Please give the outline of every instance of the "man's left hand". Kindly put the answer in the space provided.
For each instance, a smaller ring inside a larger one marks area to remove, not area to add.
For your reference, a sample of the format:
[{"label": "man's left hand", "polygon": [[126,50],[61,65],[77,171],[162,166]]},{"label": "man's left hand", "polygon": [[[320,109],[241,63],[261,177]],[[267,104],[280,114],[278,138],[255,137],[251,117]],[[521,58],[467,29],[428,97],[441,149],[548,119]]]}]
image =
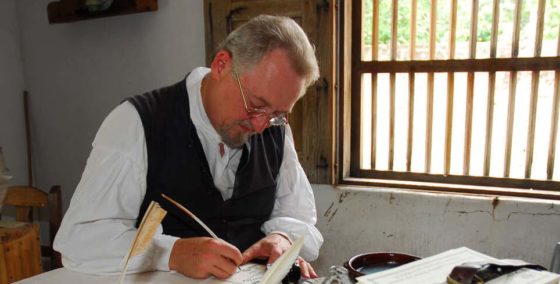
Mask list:
[{"label": "man's left hand", "polygon": [[[246,250],[243,254],[243,265],[253,259],[268,259],[268,264],[272,264],[285,252],[291,247],[291,241],[284,236],[279,234],[272,233],[258,241]],[[300,257],[298,257],[297,264],[299,265],[302,277],[307,278],[314,278],[318,277],[311,265]]]}]

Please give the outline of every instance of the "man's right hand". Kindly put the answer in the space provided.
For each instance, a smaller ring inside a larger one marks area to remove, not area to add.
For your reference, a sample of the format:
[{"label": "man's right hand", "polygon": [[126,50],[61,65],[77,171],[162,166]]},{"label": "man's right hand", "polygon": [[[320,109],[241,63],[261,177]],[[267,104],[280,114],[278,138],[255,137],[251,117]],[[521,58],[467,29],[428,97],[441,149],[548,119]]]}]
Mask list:
[{"label": "man's right hand", "polygon": [[180,239],[176,241],[172,249],[169,262],[169,268],[191,278],[203,279],[212,276],[220,279],[224,279],[229,277],[236,272],[237,268],[242,262],[243,258],[241,252],[234,246],[223,240],[205,237],[190,238]]}]

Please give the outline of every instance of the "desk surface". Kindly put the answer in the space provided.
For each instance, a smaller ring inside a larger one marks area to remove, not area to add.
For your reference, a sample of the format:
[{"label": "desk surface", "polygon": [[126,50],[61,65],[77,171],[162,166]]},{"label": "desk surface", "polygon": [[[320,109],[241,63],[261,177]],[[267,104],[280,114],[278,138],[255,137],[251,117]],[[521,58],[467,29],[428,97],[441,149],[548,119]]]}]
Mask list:
[{"label": "desk surface", "polygon": [[[60,268],[58,269],[47,272],[14,283],[17,284],[49,284],[72,283],[86,284],[109,283],[118,283],[119,279],[119,275],[107,276],[99,276],[75,272],[65,268]],[[186,277],[178,273],[170,272],[155,271],[138,274],[130,274],[126,276],[124,283],[134,283],[149,284],[153,283],[180,284],[241,284],[241,281],[224,280],[220,280],[213,278],[199,280]],[[317,278],[315,279],[302,280],[298,283],[307,284],[315,284],[322,283],[323,278]]]},{"label": "desk surface", "polygon": [[[107,276],[99,276],[74,272],[65,268],[60,268],[34,276],[15,283],[22,284],[32,284],[36,283],[47,284],[73,283],[86,284],[109,283],[118,283],[119,279],[119,275]],[[157,272],[152,272],[137,274],[131,274],[127,275],[124,282],[127,283],[172,283],[182,284],[199,283],[203,282],[208,283],[207,280],[202,281],[189,278],[173,272],[169,272],[155,271]]]}]

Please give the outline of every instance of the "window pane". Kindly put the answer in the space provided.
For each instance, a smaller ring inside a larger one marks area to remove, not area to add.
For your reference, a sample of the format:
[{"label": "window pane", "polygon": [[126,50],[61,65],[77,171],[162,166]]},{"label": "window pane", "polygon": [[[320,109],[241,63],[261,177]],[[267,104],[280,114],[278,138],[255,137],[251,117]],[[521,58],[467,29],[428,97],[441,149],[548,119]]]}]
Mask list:
[{"label": "window pane", "polygon": [[362,133],[360,143],[361,147],[360,152],[361,161],[360,159],[360,169],[371,169],[371,157],[372,141],[371,139],[372,135],[371,131],[372,127],[372,111],[371,107],[372,97],[371,86],[372,78],[371,74],[362,74],[361,87],[362,92],[361,93],[361,127],[360,132]]},{"label": "window pane", "polygon": [[426,112],[427,90],[427,73],[417,73],[415,76],[415,90],[414,113],[413,119],[414,121],[412,154],[411,167],[411,172],[424,172],[425,159],[426,131]]},{"label": "window pane", "polygon": [[484,157],[484,153],[486,134],[488,87],[488,73],[477,72],[475,73],[472,120],[471,152],[470,161],[470,175],[479,176],[483,176]]},{"label": "window pane", "polygon": [[490,46],[492,27],[493,15],[492,13],[493,9],[493,5],[492,0],[480,0],[478,10],[477,36],[476,42],[477,42],[476,58],[489,58],[490,54]]},{"label": "window pane", "polygon": [[397,54],[396,56],[397,60],[410,60],[410,38],[411,4],[411,0],[398,0],[398,14],[397,37]]},{"label": "window pane", "polygon": [[547,171],[546,169],[549,146],[552,109],[553,97],[553,89],[549,86],[553,86],[554,76],[554,72],[547,71],[549,72],[542,71],[540,75],[537,104],[537,114],[535,126],[535,133],[533,159],[531,174],[531,178],[545,180]]},{"label": "window pane", "polygon": [[548,0],[545,11],[544,27],[543,40],[542,52],[541,56],[558,56],[557,52],[558,38],[560,30],[560,1],[556,0]]},{"label": "window pane", "polygon": [[406,171],[406,163],[407,139],[409,124],[408,126],[409,96],[408,90],[409,86],[408,75],[407,73],[396,73],[395,108],[395,135],[394,139],[395,143],[394,152],[394,171]]},{"label": "window pane", "polygon": [[516,0],[501,0],[500,3],[500,18],[498,31],[497,53],[497,57],[503,57],[501,58],[511,57],[512,53],[512,42],[514,25],[515,11]]},{"label": "window pane", "polygon": [[536,34],[537,14],[538,0],[526,0],[523,1],[521,21],[521,27],[519,47],[520,47],[519,53],[519,57],[531,57],[534,55],[535,39]]},{"label": "window pane", "polygon": [[471,21],[472,7],[472,1],[457,1],[457,9],[458,7],[457,17],[456,45],[455,58],[460,59],[464,59],[469,58],[470,38]]},{"label": "window pane", "polygon": [[372,34],[373,12],[373,0],[363,0],[362,11],[362,37],[361,35],[362,42],[362,46],[361,50],[362,54],[362,61],[372,61],[372,52],[371,54],[372,46]]},{"label": "window pane", "polygon": [[445,125],[447,102],[447,73],[436,73],[434,77],[434,94],[433,98],[432,143],[432,159],[430,173],[439,174],[444,174],[444,152],[445,132],[446,123]]},{"label": "window pane", "polygon": [[449,34],[450,18],[450,1],[443,0],[439,0],[437,3],[437,9],[436,32],[436,54],[435,59],[449,59],[449,40],[450,32]]},{"label": "window pane", "polygon": [[[560,150],[559,152],[560,146],[560,139],[557,137],[555,150],[556,149],[554,161],[554,165],[553,180],[560,180]],[[557,134],[559,130],[560,132],[560,122],[557,126]]]},{"label": "window pane", "polygon": [[391,47],[391,25],[392,17],[391,19],[392,11],[392,0],[379,0],[379,47],[379,60],[386,61],[391,59],[390,55]]},{"label": "window pane", "polygon": [[376,146],[376,170],[388,170],[389,136],[389,107],[390,103],[389,99],[390,95],[389,82],[389,74],[384,73],[378,74],[377,85],[377,132],[375,136]]},{"label": "window pane", "polygon": [[425,60],[429,59],[430,27],[430,0],[418,0],[417,17],[417,24],[416,28],[417,32],[416,45],[416,60]]},{"label": "window pane", "polygon": [[513,132],[512,145],[511,162],[510,177],[515,178],[524,178],[525,172],[525,159],[527,135],[528,123],[528,115],[529,117],[528,106],[530,101],[531,83],[531,72],[519,72],[517,75],[517,83],[515,107],[515,111]]},{"label": "window pane", "polygon": [[506,140],[507,118],[508,108],[509,86],[510,72],[496,72],[494,106],[493,129],[491,152],[490,175],[496,177],[503,177],[504,169],[504,159]]},{"label": "window pane", "polygon": [[464,150],[464,136],[465,132],[464,129],[465,125],[466,107],[467,85],[467,73],[456,73],[454,81],[454,102],[452,132],[451,159],[450,171],[452,174],[463,175]]}]

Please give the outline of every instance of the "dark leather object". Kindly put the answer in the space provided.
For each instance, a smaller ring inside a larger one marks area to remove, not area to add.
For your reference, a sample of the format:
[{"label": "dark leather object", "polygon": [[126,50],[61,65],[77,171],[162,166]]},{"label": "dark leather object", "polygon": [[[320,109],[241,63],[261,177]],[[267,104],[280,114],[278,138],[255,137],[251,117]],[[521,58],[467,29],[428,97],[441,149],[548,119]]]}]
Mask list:
[{"label": "dark leather object", "polygon": [[526,268],[538,270],[547,270],[543,267],[538,265],[532,264],[506,265],[491,263],[475,262],[470,263],[465,263],[455,267],[447,278],[447,282],[450,284],[482,284],[506,274],[510,273],[522,268]]},{"label": "dark leather object", "polygon": [[301,276],[301,273],[299,265],[295,264],[294,264],[288,273],[282,281],[282,284],[296,283],[300,280]]}]

